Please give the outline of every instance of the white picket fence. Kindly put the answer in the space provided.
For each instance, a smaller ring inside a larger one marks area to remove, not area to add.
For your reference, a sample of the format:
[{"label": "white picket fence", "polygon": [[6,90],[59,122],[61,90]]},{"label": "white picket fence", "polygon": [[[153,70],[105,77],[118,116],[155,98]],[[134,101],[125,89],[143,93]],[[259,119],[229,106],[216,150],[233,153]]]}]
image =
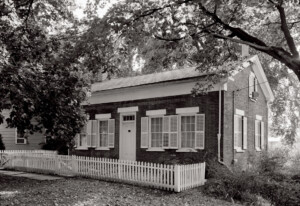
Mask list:
[{"label": "white picket fence", "polygon": [[71,176],[69,175],[88,177],[97,179],[118,181],[149,186],[157,188],[179,192],[191,188],[204,185],[205,181],[205,163],[192,164],[188,165],[169,165],[143,162],[133,161],[127,161],[114,159],[90,157],[78,156],[66,156],[49,154],[25,153],[7,153],[3,155],[8,160],[4,166],[5,168],[31,172],[36,172],[50,174],[64,175]]}]

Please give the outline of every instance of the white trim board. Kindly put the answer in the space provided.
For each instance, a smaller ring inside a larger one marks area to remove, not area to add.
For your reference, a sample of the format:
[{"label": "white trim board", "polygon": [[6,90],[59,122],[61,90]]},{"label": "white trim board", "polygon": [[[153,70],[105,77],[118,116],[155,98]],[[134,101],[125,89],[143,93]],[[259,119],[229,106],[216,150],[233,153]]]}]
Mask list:
[{"label": "white trim board", "polygon": [[192,113],[194,114],[199,113],[199,107],[188,107],[184,108],[176,108],[176,114],[187,114]]},{"label": "white trim board", "polygon": [[146,111],[146,116],[150,116],[161,115],[166,115],[166,109],[162,109],[158,110],[150,110]]},{"label": "white trim board", "polygon": [[95,119],[110,119],[111,117],[111,113],[107,113],[105,114],[97,114],[95,115]]},{"label": "white trim board", "polygon": [[135,107],[128,107],[118,108],[118,113],[133,112],[137,112],[138,110],[138,106],[133,106]]},{"label": "white trim board", "polygon": [[260,115],[256,115],[256,120],[258,120],[262,121],[262,118],[264,118]]},{"label": "white trim board", "polygon": [[237,109],[236,108],[235,114],[242,116],[245,116],[245,112],[243,110]]}]

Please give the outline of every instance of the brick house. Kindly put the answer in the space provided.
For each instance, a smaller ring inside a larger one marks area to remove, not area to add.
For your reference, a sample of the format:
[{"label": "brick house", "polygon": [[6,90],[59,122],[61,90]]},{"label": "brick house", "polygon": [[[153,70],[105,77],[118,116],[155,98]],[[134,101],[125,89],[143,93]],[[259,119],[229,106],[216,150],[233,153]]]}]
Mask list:
[{"label": "brick house", "polygon": [[237,72],[214,86],[207,94],[193,97],[191,91],[197,81],[206,76],[190,68],[132,77],[109,80],[92,84],[92,95],[84,106],[89,118],[86,126],[76,138],[77,147],[72,153],[78,155],[116,158],[128,160],[155,162],[201,162],[209,154],[215,155],[219,160],[227,165],[237,162],[244,162],[249,153],[262,151],[267,149],[268,123],[268,104],[274,98],[262,67],[257,56],[249,57],[253,63],[246,68]]}]

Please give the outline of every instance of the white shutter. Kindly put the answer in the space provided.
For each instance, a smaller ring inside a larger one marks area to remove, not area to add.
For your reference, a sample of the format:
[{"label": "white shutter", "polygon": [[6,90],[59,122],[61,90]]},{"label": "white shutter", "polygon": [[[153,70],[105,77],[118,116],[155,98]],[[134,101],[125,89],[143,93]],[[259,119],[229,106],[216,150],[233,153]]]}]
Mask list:
[{"label": "white shutter", "polygon": [[247,117],[243,117],[243,149],[247,149]]},{"label": "white shutter", "polygon": [[178,118],[179,120],[178,115],[171,115],[170,117],[169,115],[170,121],[170,139],[169,148],[176,149],[178,148],[178,134],[179,128],[178,130],[179,125]]},{"label": "white shutter", "polygon": [[163,133],[162,144],[163,148],[168,148],[170,145],[170,117],[168,116],[164,116],[163,119]]},{"label": "white shutter", "polygon": [[205,145],[205,114],[198,114],[196,115],[195,116],[196,125],[195,138],[195,148],[198,149],[204,149]]},{"label": "white shutter", "polygon": [[264,139],[265,141],[264,137],[265,139],[264,132],[264,122],[261,122],[261,126],[260,124],[261,128],[261,148],[264,149],[264,141],[265,143]]},{"label": "white shutter", "polygon": [[115,134],[115,120],[113,119],[109,119],[108,122],[108,147],[110,148],[114,148]]},{"label": "white shutter", "polygon": [[238,147],[238,125],[239,127],[238,122],[239,124],[238,119],[238,115],[234,115],[234,130],[233,132],[234,136],[233,134],[234,142],[234,149],[237,149]]},{"label": "white shutter", "polygon": [[255,78],[253,73],[250,73],[249,78],[249,97],[252,98],[252,94],[254,90],[254,78]]},{"label": "white shutter", "polygon": [[96,120],[92,120],[91,131],[91,145],[89,146],[94,147],[96,147],[96,139],[98,135],[99,132],[98,127],[98,121]]},{"label": "white shutter", "polygon": [[147,117],[142,117],[141,120],[141,148],[148,148],[149,138],[149,132],[148,125],[149,127],[148,121],[149,123],[149,118]]},{"label": "white shutter", "polygon": [[255,148],[258,148],[258,130],[257,126],[258,124],[258,120],[255,120]]},{"label": "white shutter", "polygon": [[90,147],[91,147],[91,142],[92,128],[92,120],[88,120],[87,125],[87,146]]}]

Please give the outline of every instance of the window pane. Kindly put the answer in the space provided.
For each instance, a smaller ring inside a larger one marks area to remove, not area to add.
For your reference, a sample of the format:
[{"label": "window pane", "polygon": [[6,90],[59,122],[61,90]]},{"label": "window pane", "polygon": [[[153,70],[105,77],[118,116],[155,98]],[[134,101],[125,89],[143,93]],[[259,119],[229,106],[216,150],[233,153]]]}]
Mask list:
[{"label": "window pane", "polygon": [[195,116],[182,116],[181,121],[181,147],[186,148],[194,148],[195,146]]},{"label": "window pane", "polygon": [[100,145],[99,143],[100,147],[108,147],[108,134],[100,134]]},{"label": "window pane", "polygon": [[99,133],[102,134],[107,134],[108,132],[108,121],[100,121],[99,124],[100,125],[99,129]]}]

